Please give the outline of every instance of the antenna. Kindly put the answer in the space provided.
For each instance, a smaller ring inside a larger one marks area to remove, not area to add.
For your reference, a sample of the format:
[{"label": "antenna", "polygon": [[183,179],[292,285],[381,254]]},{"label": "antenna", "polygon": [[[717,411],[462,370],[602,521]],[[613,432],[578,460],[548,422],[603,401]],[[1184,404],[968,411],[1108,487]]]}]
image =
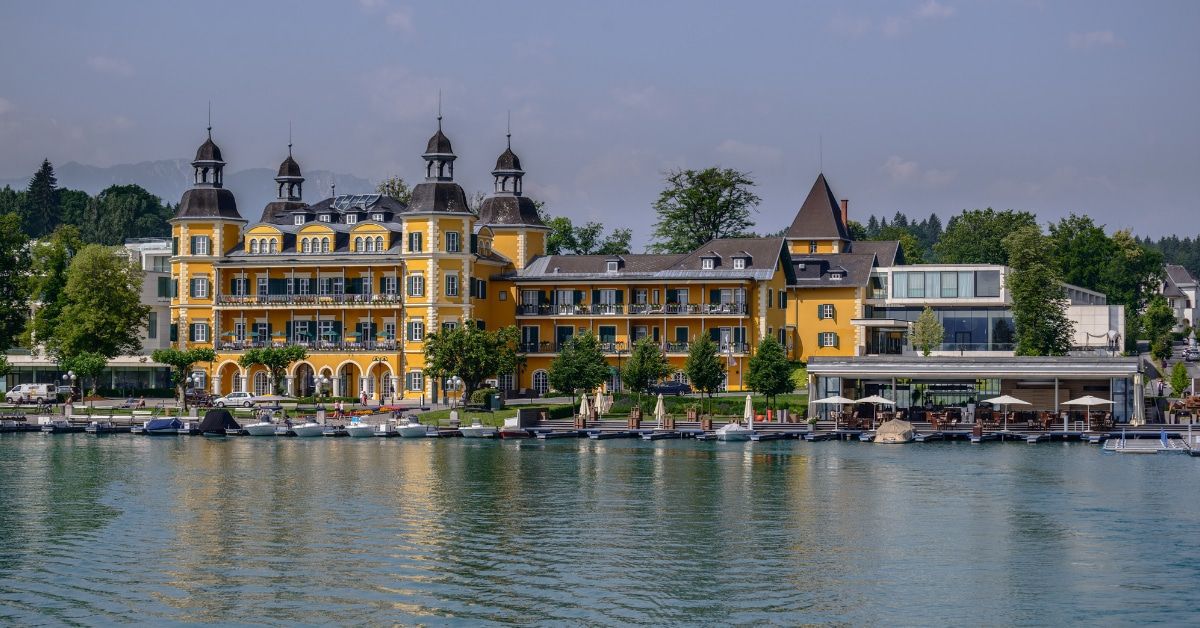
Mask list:
[{"label": "antenna", "polygon": [[511,149],[511,108],[507,113],[506,135],[508,147]]},{"label": "antenna", "polygon": [[819,134],[819,173],[823,173],[823,134]]},{"label": "antenna", "polygon": [[207,126],[208,136],[211,140],[211,132],[212,128],[211,117],[211,99],[208,103],[208,111]]},{"label": "antenna", "polygon": [[292,137],[292,123],[293,122],[289,121],[289,140],[288,145],[289,157],[292,157],[292,148],[293,144]]},{"label": "antenna", "polygon": [[438,90],[437,115],[438,127],[439,131],[441,130],[442,114],[442,96],[441,89]]}]

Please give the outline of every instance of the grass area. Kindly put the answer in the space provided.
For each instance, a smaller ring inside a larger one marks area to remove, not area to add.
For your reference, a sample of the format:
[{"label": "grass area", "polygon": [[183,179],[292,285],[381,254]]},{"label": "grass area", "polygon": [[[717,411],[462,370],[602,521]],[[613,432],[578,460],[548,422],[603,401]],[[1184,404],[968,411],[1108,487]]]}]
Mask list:
[{"label": "grass area", "polygon": [[[511,405],[494,412],[459,409],[459,419],[461,424],[466,425],[478,420],[484,425],[499,427],[503,425],[504,419],[515,417],[519,408],[528,407],[546,407],[552,410],[569,407],[565,404],[540,404],[536,403],[530,404],[522,403],[518,405]],[[440,409],[417,414],[423,424],[449,425],[450,409]]]}]

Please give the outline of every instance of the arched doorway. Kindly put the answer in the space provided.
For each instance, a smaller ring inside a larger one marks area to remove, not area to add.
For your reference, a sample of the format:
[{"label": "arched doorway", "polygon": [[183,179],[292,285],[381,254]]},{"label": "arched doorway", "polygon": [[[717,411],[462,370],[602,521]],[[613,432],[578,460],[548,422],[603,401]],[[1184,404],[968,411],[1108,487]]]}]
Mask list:
[{"label": "arched doorway", "polygon": [[374,362],[369,369],[367,377],[365,381],[367,385],[367,391],[370,397],[382,401],[388,399],[394,398],[395,393],[392,389],[392,371],[390,365],[385,362]]},{"label": "arched doorway", "polygon": [[346,362],[339,367],[338,374],[338,378],[340,382],[340,395],[344,397],[357,397],[361,388],[361,384],[360,380],[362,372],[356,363],[350,362]]},{"label": "arched doorway", "polygon": [[315,373],[313,367],[305,361],[297,365],[293,373],[293,380],[294,394],[298,397],[304,397],[313,396],[315,389]]},{"label": "arched doorway", "polygon": [[213,393],[223,396],[233,392],[242,390],[240,386],[242,369],[235,363],[230,361],[224,363],[219,366],[215,374],[219,381]]}]

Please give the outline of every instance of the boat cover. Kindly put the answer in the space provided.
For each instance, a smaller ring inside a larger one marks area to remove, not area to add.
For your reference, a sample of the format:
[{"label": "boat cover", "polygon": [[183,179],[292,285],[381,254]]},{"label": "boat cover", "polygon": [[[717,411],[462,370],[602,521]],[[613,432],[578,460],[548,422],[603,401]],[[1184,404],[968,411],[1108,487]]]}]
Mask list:
[{"label": "boat cover", "polygon": [[177,418],[160,418],[148,421],[146,428],[147,431],[177,430],[183,428],[183,423]]},{"label": "boat cover", "polygon": [[237,430],[241,427],[234,419],[228,410],[219,409],[208,410],[199,425],[200,431],[204,433],[222,433],[227,429],[232,429]]},{"label": "boat cover", "polygon": [[913,440],[915,432],[913,425],[909,422],[901,420],[894,419],[882,423],[876,431],[874,443],[905,443]]}]

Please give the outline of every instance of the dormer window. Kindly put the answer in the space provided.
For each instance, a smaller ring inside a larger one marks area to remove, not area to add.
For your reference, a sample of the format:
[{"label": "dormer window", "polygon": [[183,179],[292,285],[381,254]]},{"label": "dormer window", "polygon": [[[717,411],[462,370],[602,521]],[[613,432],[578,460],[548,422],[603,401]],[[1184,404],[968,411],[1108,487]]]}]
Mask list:
[{"label": "dormer window", "polygon": [[384,219],[384,217],[382,213],[375,213],[371,214],[371,220],[376,221],[382,222]]},{"label": "dormer window", "polygon": [[347,214],[345,217],[345,224],[356,224],[358,220],[358,216],[355,214]]},{"label": "dormer window", "polygon": [[294,215],[294,225],[301,225],[305,224],[306,220],[304,215]]},{"label": "dormer window", "polygon": [[322,214],[318,217],[318,221],[327,223],[331,222],[332,218],[330,214]]},{"label": "dormer window", "polygon": [[737,270],[745,269],[746,265],[746,261],[745,258],[738,257],[740,258],[734,258],[733,263],[734,261],[734,269],[739,269]]},{"label": "dormer window", "polygon": [[834,280],[840,280],[844,278],[844,273],[839,271],[830,273],[830,278]]},{"label": "dormer window", "polygon": [[614,260],[612,261],[607,261],[607,273],[614,273],[618,272],[619,262]]},{"label": "dormer window", "polygon": [[714,269],[715,265],[715,260],[712,258],[704,258],[701,260],[702,264],[702,269],[706,270],[710,270]]}]

